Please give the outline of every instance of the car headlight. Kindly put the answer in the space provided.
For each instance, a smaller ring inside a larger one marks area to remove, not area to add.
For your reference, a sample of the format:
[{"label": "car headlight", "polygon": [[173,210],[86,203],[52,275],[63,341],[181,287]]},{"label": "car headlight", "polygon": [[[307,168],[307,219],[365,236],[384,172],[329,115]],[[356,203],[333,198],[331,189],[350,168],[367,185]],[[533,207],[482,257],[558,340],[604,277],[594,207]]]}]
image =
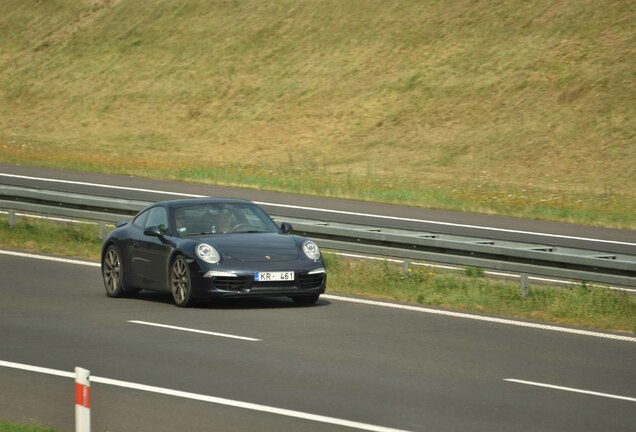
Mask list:
[{"label": "car headlight", "polygon": [[309,259],[314,260],[314,261],[319,259],[321,255],[319,248],[314,242],[307,240],[302,245],[302,249],[304,253]]},{"label": "car headlight", "polygon": [[196,246],[195,251],[197,256],[202,260],[208,263],[214,264],[218,263],[221,259],[219,252],[215,248],[208,244],[204,243],[201,243]]}]

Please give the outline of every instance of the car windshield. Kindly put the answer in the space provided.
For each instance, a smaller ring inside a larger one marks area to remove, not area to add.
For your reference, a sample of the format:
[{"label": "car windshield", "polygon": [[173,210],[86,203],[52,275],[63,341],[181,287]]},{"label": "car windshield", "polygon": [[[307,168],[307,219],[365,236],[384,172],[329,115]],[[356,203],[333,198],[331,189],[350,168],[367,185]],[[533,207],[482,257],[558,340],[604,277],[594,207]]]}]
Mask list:
[{"label": "car windshield", "polygon": [[183,235],[221,234],[236,233],[278,233],[278,226],[258,206],[247,203],[202,203],[177,207],[174,211],[174,225],[178,234]]}]

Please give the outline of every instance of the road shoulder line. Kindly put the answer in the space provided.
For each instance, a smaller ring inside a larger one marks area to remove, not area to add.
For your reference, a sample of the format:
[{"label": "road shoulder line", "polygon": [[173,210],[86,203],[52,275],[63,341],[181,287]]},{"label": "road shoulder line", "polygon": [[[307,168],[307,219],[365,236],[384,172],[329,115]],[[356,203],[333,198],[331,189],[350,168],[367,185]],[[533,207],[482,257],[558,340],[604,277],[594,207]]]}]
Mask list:
[{"label": "road shoulder line", "polygon": [[[386,427],[348,420],[287,409],[211,396],[142,384],[95,376],[90,376],[90,382],[142,391],[221,405],[295,418],[374,432],[407,432],[404,430]],[[0,367],[22,370],[69,378],[73,378],[75,373],[0,360]]]},{"label": "road shoulder line", "polygon": [[605,393],[593,391],[574,388],[555,385],[522,380],[516,379],[508,378],[503,381],[509,382],[552,389],[570,392],[583,394],[602,397],[615,399],[628,401],[632,402],[636,402],[636,398]]},{"label": "road shoulder line", "polygon": [[499,318],[445,310],[428,308],[427,307],[386,302],[325,294],[320,297],[322,298],[360,304],[398,309],[430,314],[475,320],[530,328],[589,336],[631,342],[636,342],[636,337],[626,336],[616,334],[604,333],[594,331],[563,327],[552,325],[513,320],[509,319]]},{"label": "road shoulder line", "polygon": [[[404,310],[460,318],[489,322],[501,324],[574,334],[630,342],[636,342],[636,337],[579,329],[507,319],[477,315],[466,313],[429,308],[421,306],[393,303],[327,294],[323,294],[321,298],[346,302]],[[77,260],[53,257],[28,253],[0,250],[0,255],[6,255],[64,263],[96,267],[100,267],[99,263]]]}]

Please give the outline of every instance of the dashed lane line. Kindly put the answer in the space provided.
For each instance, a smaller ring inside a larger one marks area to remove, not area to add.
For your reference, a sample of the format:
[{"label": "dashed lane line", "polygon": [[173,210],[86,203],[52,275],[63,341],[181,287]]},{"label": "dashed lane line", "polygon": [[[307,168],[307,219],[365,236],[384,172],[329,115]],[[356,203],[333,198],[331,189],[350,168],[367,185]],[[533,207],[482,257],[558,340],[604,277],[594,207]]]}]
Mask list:
[{"label": "dashed lane line", "polygon": [[[403,310],[438,315],[495,323],[529,328],[588,336],[630,342],[636,342],[636,337],[624,335],[592,331],[558,326],[507,319],[477,315],[466,313],[435,309],[420,306],[395,303],[341,296],[327,294],[323,294],[321,298],[359,304]],[[0,254],[64,263],[96,267],[100,267],[99,263],[53,257],[28,253],[0,250]]]}]

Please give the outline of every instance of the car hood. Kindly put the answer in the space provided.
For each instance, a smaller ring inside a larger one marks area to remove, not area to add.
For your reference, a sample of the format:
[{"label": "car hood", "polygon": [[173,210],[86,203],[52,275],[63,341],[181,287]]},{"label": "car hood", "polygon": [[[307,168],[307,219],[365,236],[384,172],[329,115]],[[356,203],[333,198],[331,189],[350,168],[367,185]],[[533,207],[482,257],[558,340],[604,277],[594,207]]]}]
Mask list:
[{"label": "car hood", "polygon": [[236,233],[238,234],[219,235],[208,237],[209,243],[219,250],[223,255],[245,262],[261,262],[288,261],[298,259],[299,255],[299,250],[294,237],[290,236],[272,233],[261,234],[259,233]]}]

